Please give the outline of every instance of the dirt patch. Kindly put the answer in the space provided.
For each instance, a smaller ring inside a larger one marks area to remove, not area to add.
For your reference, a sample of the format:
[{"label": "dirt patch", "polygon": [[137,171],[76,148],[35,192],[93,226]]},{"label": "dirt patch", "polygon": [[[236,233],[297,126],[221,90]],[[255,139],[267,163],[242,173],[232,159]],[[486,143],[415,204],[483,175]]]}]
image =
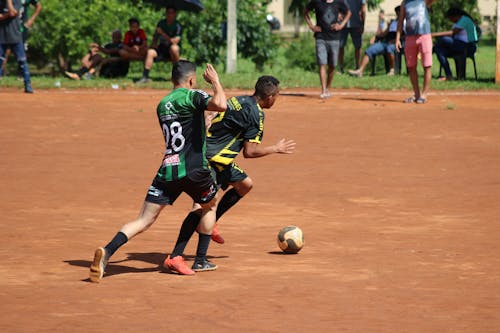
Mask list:
[{"label": "dirt patch", "polygon": [[[14,88],[0,91],[0,156],[1,257],[0,270],[0,327],[3,332],[236,332],[388,332],[497,332],[500,325],[499,239],[500,193],[500,92],[432,92],[426,105],[406,105],[401,102],[410,93],[348,90],[336,91],[332,100],[319,100],[317,90],[284,90],[274,109],[266,111],[264,144],[272,144],[283,137],[297,140],[296,154],[238,161],[255,182],[254,190],[221,220],[220,229],[226,240],[226,245],[210,244],[209,255],[220,269],[190,277],[164,274],[158,266],[172,249],[181,223],[191,204],[186,195],[165,210],[152,229],[132,240],[114,255],[101,284],[88,283],[88,269],[95,247],[104,245],[125,222],[136,217],[146,191],[161,159],[163,144],[155,113],[156,103],[169,91],[149,90],[39,90],[28,96]],[[282,255],[275,241],[278,229],[293,223],[304,231],[306,245],[298,255]],[[196,238],[185,251],[190,261],[195,252]],[[230,90],[228,95],[250,93]]]}]

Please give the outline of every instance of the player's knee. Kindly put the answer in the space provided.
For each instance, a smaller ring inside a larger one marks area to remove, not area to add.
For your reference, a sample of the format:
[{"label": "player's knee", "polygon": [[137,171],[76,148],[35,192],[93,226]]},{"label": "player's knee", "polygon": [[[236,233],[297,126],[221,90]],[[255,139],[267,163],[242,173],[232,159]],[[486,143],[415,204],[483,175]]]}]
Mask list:
[{"label": "player's knee", "polygon": [[251,191],[253,187],[253,182],[251,178],[249,176],[242,181],[238,183],[233,185],[233,186],[236,190],[239,196],[243,197],[245,195]]}]

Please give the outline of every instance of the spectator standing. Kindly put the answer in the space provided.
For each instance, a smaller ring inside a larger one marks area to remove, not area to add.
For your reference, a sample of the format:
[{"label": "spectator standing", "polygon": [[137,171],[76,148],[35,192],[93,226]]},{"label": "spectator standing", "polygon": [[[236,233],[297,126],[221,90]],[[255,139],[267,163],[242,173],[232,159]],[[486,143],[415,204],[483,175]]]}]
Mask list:
[{"label": "spectator standing", "polygon": [[[21,0],[22,5],[21,18],[22,25],[21,27],[23,34],[23,41],[25,45],[25,50],[27,50],[27,45],[31,27],[34,25],[36,19],[42,11],[42,3],[38,0]],[[35,10],[31,16],[29,14],[30,6],[34,6]]]},{"label": "spectator standing", "polygon": [[[304,17],[308,26],[314,33],[316,48],[316,55],[319,68],[319,74],[322,90],[320,96],[323,99],[330,98],[332,95],[329,89],[332,83],[334,74],[334,70],[337,65],[341,34],[341,30],[344,28],[351,16],[351,12],[343,0],[313,0],[309,2],[304,10]],[[316,24],[313,24],[310,15],[310,11],[314,11],[316,18]]]},{"label": "spectator standing", "polygon": [[13,51],[23,76],[24,84],[24,91],[27,93],[33,93],[30,74],[23,42],[21,28],[21,20],[19,14],[22,6],[20,0],[0,0],[0,77],[3,77],[3,63],[5,59],[5,51],[8,47]]},{"label": "spectator standing", "polygon": [[[38,0],[21,0],[22,6],[20,12],[21,24],[22,22],[21,28],[25,52],[26,53],[28,49],[28,39],[30,34],[30,30],[34,23],[36,19],[42,10],[42,3]],[[8,59],[11,53],[11,49],[9,48],[4,51],[6,52],[5,59],[3,66],[4,74],[5,72]],[[33,6],[35,9],[34,13],[30,16],[29,13],[30,6]],[[22,76],[22,72],[19,68],[19,76],[23,77]]]},{"label": "spectator standing", "polygon": [[129,22],[129,30],[125,34],[123,45],[119,52],[120,56],[123,60],[130,61],[142,61],[146,58],[147,50],[147,37],[145,32],[140,26],[140,21],[135,18],[130,18],[128,22]]},{"label": "spectator standing", "polygon": [[432,37],[439,37],[433,50],[445,72],[446,77],[439,78],[440,81],[452,80],[453,78],[448,60],[446,59],[455,55],[468,54],[474,54],[477,48],[478,35],[476,26],[470,15],[461,9],[457,8],[451,8],[446,12],[446,17],[453,23],[452,30],[442,32],[432,33]]},{"label": "spectator standing", "polygon": [[177,20],[177,12],[175,8],[171,7],[166,7],[166,18],[161,20],[157,24],[156,29],[151,46],[148,51],[144,66],[142,78],[138,81],[136,83],[140,84],[150,82],[149,73],[155,61],[165,60],[169,60],[174,63],[180,60],[181,45],[182,25]]},{"label": "spectator standing", "polygon": [[[414,95],[404,100],[405,103],[414,103],[422,104],[427,102],[427,94],[429,89],[432,76],[431,67],[432,69],[432,39],[428,9],[435,0],[403,0],[401,4],[401,9],[398,21],[398,28],[396,36],[396,49],[398,52],[402,49],[401,39],[403,31],[403,25],[406,21],[405,30],[406,30],[405,41],[405,46],[404,50],[408,72],[413,89]],[[419,86],[417,68],[416,68],[419,54],[420,55],[422,66],[424,69],[423,87],[421,92]]]},{"label": "spectator standing", "polygon": [[355,66],[357,70],[360,65],[361,50],[362,44],[362,36],[364,31],[364,27],[366,15],[366,0],[345,0],[352,14],[346,26],[341,33],[341,38],[338,63],[340,71],[344,73],[344,50],[349,34],[354,46]]}]

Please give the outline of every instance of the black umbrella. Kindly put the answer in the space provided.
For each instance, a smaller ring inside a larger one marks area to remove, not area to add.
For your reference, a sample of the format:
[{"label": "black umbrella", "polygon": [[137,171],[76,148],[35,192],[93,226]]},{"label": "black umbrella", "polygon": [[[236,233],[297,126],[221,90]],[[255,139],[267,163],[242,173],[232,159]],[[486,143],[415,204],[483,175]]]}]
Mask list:
[{"label": "black umbrella", "polygon": [[158,7],[173,7],[180,11],[180,10],[184,11],[197,12],[201,11],[204,7],[203,6],[199,0],[146,0],[149,2],[157,6]]}]

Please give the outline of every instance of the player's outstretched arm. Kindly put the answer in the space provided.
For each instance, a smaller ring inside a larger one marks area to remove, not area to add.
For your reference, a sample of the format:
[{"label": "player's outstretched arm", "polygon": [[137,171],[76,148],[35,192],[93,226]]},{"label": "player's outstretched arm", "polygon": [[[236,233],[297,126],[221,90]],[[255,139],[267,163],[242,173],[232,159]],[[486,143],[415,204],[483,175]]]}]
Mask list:
[{"label": "player's outstretched arm", "polygon": [[291,154],[294,150],[296,145],[295,141],[291,140],[287,140],[283,138],[283,139],[279,140],[275,145],[263,147],[259,144],[254,142],[250,142],[246,141],[243,150],[243,154],[245,158],[257,158],[276,153],[287,154]]},{"label": "player's outstretched arm", "polygon": [[210,64],[207,64],[206,68],[203,74],[203,77],[207,83],[211,84],[214,92],[213,97],[209,101],[207,107],[207,111],[216,111],[220,112],[225,111],[227,106],[225,93],[219,80],[218,74],[214,67]]}]

